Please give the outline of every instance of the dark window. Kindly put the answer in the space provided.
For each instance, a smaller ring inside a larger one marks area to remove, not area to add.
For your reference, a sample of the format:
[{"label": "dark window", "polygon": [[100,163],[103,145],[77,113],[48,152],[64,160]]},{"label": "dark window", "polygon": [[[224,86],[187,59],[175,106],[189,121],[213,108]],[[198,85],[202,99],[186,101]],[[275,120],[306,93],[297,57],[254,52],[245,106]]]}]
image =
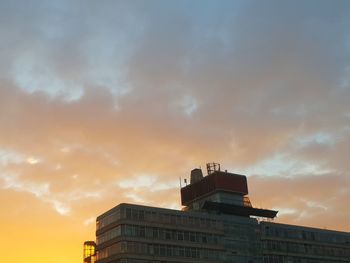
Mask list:
[{"label": "dark window", "polygon": [[153,237],[155,238],[159,238],[158,228],[153,228]]},{"label": "dark window", "polygon": [[126,217],[127,219],[131,219],[131,209],[130,208],[126,208]]}]

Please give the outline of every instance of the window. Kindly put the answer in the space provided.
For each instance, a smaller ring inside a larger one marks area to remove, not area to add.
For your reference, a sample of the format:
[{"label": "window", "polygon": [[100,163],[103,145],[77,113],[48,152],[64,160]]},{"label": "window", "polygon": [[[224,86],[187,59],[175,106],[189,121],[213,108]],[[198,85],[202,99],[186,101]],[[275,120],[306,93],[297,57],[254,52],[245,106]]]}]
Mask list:
[{"label": "window", "polygon": [[126,217],[127,219],[131,219],[131,209],[130,208],[126,208]]},{"label": "window", "polygon": [[159,238],[158,228],[153,228],[153,237],[155,238]]},{"label": "window", "polygon": [[162,256],[166,256],[166,249],[165,245],[160,245],[160,255]]},{"label": "window", "polygon": [[195,242],[195,233],[194,232],[190,232],[190,240],[191,242]]},{"label": "window", "polygon": [[188,231],[184,231],[184,239],[185,241],[189,241],[189,232]]}]

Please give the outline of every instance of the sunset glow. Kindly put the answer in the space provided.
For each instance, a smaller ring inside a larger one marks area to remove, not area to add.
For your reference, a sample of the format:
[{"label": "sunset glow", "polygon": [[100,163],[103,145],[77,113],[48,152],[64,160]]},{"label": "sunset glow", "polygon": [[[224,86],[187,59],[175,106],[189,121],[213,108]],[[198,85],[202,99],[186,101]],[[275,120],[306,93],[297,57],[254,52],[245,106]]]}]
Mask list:
[{"label": "sunset glow", "polygon": [[247,175],[250,199],[255,206],[279,210],[277,222],[310,226],[350,232],[350,149],[350,1],[255,0],[251,1],[167,1],[99,1],[81,0],[73,1],[1,0],[0,7],[0,144],[1,261],[15,263],[74,263],[83,261],[83,241],[95,239],[95,217],[121,202],[180,209],[179,178],[188,178],[190,170],[210,162],[220,162],[223,169]]}]

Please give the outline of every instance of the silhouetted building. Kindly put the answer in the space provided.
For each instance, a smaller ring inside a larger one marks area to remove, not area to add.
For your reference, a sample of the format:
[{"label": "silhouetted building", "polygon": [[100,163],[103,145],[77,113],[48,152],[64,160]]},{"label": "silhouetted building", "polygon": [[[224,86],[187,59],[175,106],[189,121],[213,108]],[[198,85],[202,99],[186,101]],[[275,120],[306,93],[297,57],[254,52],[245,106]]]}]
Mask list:
[{"label": "silhouetted building", "polygon": [[203,176],[201,169],[194,169],[191,173],[190,184],[180,189],[182,203],[185,207],[182,211],[129,204],[120,204],[101,215],[97,218],[96,241],[96,251],[97,263],[135,263],[200,262],[276,263],[331,263],[350,262],[350,237],[349,233],[269,222],[277,215],[277,211],[265,209],[254,208],[249,200],[247,180],[246,176],[221,171],[219,164],[207,164],[208,175]]}]

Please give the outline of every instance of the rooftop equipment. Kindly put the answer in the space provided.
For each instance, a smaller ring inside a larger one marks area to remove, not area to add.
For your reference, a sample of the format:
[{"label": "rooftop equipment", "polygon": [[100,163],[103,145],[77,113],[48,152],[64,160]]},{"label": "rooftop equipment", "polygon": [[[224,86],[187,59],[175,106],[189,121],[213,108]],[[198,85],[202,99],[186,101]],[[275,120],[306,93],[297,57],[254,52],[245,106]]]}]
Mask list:
[{"label": "rooftop equipment", "polygon": [[228,214],[242,216],[255,216],[260,217],[273,218],[277,215],[277,211],[271,210],[254,208],[251,203],[248,196],[247,176],[243,175],[220,171],[220,164],[216,163],[208,163],[207,166],[208,176],[203,176],[201,169],[195,169],[191,171],[191,177],[190,184],[182,188],[181,189],[181,199],[182,205],[186,206],[185,210],[209,210],[218,213]]}]

